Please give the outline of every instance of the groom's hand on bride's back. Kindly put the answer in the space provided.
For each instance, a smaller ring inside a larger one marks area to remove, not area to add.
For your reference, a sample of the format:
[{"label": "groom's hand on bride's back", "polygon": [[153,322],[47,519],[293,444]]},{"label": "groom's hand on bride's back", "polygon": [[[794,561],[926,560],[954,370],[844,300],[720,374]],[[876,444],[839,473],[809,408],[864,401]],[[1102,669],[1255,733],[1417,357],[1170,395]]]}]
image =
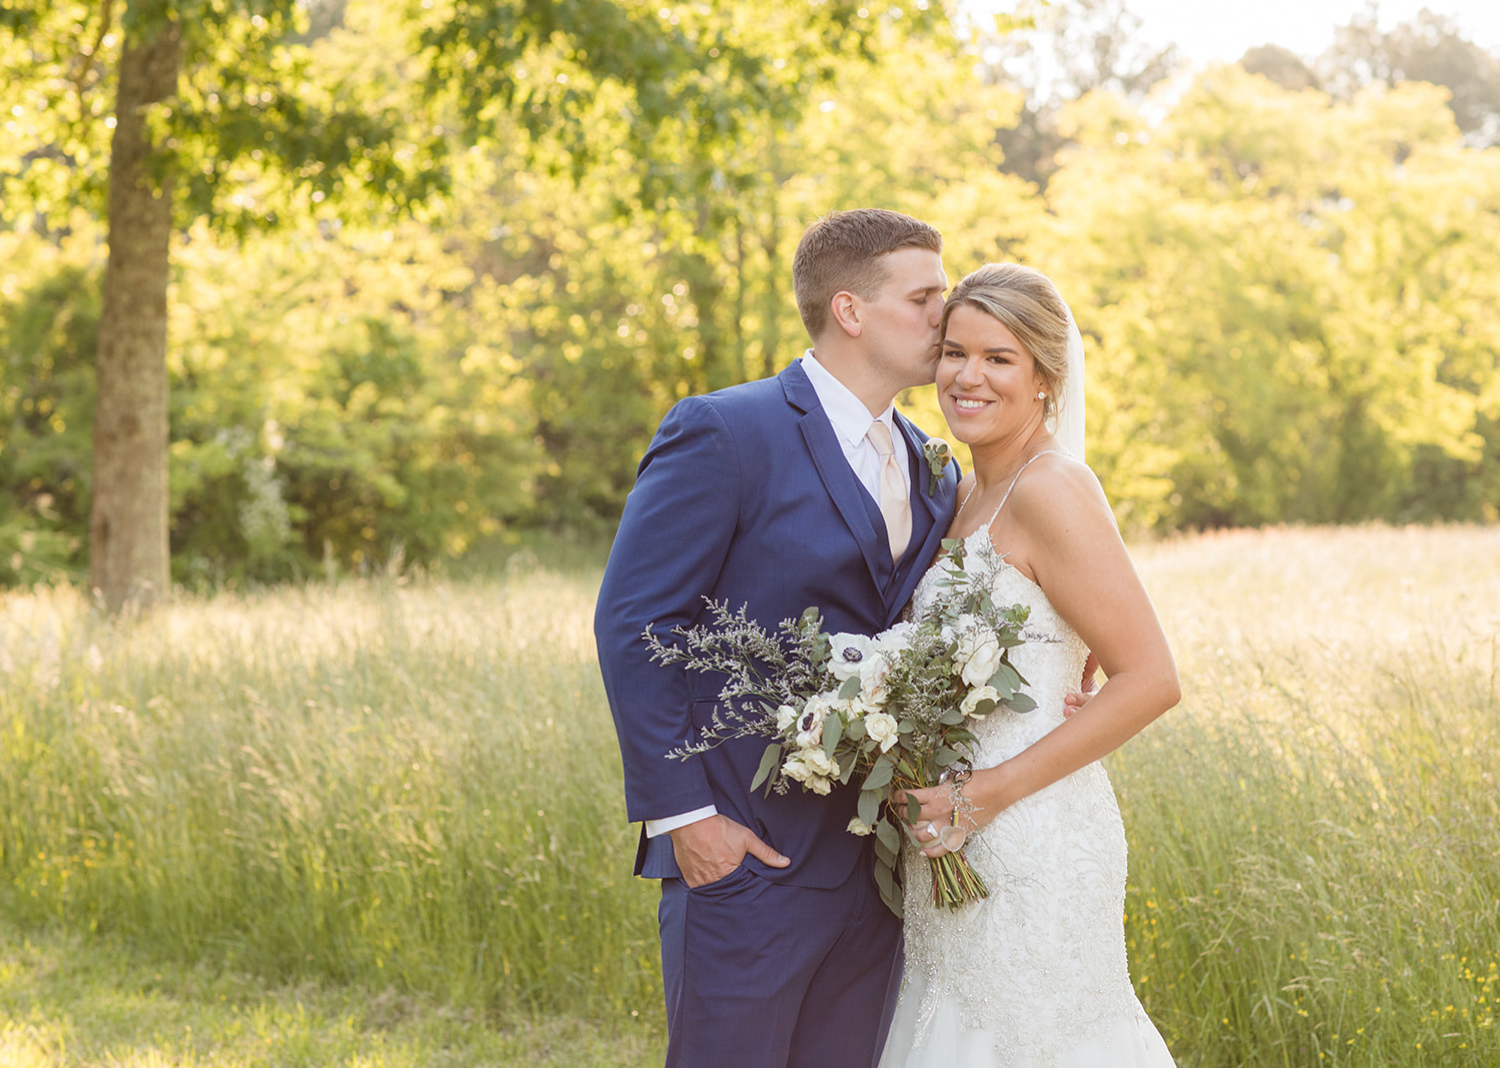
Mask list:
[{"label": "groom's hand on bride's back", "polygon": [[1091,650],[1085,664],[1079,691],[1065,695],[1063,711],[1065,718],[1070,717],[1085,705],[1097,691],[1095,676],[1099,663]]},{"label": "groom's hand on bride's back", "polygon": [[695,888],[722,879],[740,866],[748,853],[771,867],[786,867],[791,861],[765,843],[746,827],[722,815],[715,815],[670,831],[677,864],[688,887]]}]

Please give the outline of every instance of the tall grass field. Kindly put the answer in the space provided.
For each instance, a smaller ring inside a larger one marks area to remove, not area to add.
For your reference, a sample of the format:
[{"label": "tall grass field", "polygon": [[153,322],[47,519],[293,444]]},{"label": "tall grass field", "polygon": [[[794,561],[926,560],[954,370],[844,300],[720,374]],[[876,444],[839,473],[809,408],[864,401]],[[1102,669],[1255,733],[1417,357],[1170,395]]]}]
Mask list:
[{"label": "tall grass field", "polygon": [[[465,1036],[545,1033],[546,1056],[528,1046],[531,1064],[655,1064],[664,1045],[653,886],[630,877],[636,830],[624,823],[619,762],[589,629],[598,567],[551,569],[519,556],[496,578],[459,582],[393,580],[178,600],[143,619],[107,620],[69,587],[0,594],[0,1062],[21,1064],[278,1063],[215,1050],[205,1037],[223,980],[202,980],[202,1022],[189,1054],[181,1051],[182,1005],[127,1056],[97,1037],[86,1006],[107,1001],[111,958],[128,985],[144,970],[254,977],[266,1021],[318,1012],[356,1037],[280,1063],[510,1063],[522,1054],[396,1054],[397,1044],[360,1045],[384,1018],[368,1009],[401,998],[463,1023]],[[1133,554],[1171,637],[1185,686],[1182,704],[1108,760],[1132,848],[1126,922],[1134,982],[1182,1066],[1500,1065],[1500,698],[1500,528],[1376,528],[1225,533],[1138,547]],[[22,994],[32,967],[49,956],[95,963],[66,1014]]]}]

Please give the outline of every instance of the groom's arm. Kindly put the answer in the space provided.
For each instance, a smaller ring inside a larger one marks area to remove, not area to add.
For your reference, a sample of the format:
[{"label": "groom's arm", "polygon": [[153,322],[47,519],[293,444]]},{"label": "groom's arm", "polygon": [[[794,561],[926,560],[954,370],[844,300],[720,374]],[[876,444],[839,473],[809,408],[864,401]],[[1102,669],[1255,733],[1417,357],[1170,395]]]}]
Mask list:
[{"label": "groom's arm", "polygon": [[691,625],[703,606],[703,596],[714,591],[738,521],[740,465],[731,432],[710,401],[692,397],[675,406],[664,420],[640,465],[609,559],[596,608],[595,629],[601,669],[622,752],[628,816],[632,821],[666,819],[714,805],[702,760],[668,760],[664,754],[691,738],[691,695],[683,667],[652,664],[641,634],[648,625],[666,642],[673,627]]}]

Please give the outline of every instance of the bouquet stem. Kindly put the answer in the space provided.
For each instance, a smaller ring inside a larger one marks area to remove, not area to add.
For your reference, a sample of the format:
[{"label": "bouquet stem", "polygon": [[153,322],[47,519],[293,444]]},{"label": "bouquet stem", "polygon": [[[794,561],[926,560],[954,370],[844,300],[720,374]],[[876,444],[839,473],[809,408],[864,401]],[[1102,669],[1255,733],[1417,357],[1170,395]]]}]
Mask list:
[{"label": "bouquet stem", "polygon": [[954,909],[988,896],[988,891],[982,879],[973,868],[964,851],[960,850],[929,859],[932,878],[934,905]]},{"label": "bouquet stem", "polygon": [[[956,909],[974,901],[988,897],[988,889],[980,876],[974,869],[961,846],[957,851],[944,852],[941,856],[928,858],[932,883],[933,905]],[[893,779],[894,784],[902,788],[927,788],[938,784],[934,775],[919,774],[898,774]],[[902,767],[901,771],[912,772],[910,768]]]}]

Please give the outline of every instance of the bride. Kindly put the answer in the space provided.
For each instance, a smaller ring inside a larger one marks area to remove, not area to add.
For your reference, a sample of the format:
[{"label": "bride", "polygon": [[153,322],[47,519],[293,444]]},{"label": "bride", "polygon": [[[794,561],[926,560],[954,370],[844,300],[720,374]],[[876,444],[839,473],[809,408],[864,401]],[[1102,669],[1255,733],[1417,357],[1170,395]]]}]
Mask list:
[{"label": "bride", "polygon": [[[1017,264],[990,264],[963,278],[946,305],[937,382],[941,406],[954,436],[971,447],[975,468],[959,487],[960,505],[948,537],[963,539],[965,568],[986,568],[995,602],[1031,606],[1024,643],[1010,654],[1039,706],[1027,714],[997,710],[978,725],[973,772],[966,780],[909,792],[921,803],[904,868],[907,888],[905,980],[880,1068],[1162,1068],[1174,1062],[1130,986],[1123,929],[1127,850],[1120,813],[1100,760],[1178,702],[1180,691],[1173,658],[1147,595],[1133,568],[1100,485],[1082,459],[1082,345],[1065,303],[1044,274]],[[952,911],[931,906],[928,858],[965,845],[968,857],[989,888],[989,897]],[[1074,689],[1091,648],[1109,680],[1077,713],[1065,719],[1064,696]],[[943,594],[934,567],[914,594],[918,608]]]}]

